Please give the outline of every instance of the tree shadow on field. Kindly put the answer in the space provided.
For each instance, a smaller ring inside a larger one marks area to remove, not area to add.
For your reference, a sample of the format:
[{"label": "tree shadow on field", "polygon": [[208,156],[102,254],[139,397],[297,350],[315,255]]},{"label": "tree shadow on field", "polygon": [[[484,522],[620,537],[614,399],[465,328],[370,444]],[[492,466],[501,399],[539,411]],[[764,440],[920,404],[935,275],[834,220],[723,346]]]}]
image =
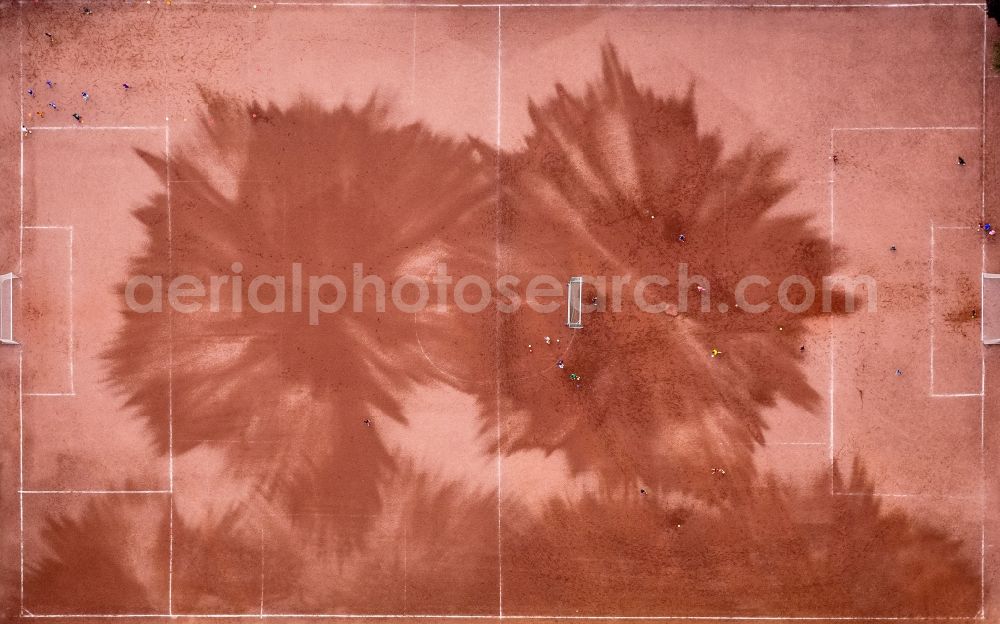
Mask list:
[{"label": "tree shadow on field", "polygon": [[144,496],[89,496],[75,513],[64,509],[46,515],[39,534],[44,550],[35,541],[26,544],[28,558],[25,562],[24,595],[25,604],[34,614],[57,613],[89,613],[108,614],[161,612],[166,608],[167,556],[169,536],[165,498],[158,495],[154,500]]},{"label": "tree shadow on field", "polygon": [[[497,502],[496,491],[480,490],[421,472],[405,461],[379,488],[390,502],[369,518],[369,548],[346,550],[303,530],[289,517],[257,513],[246,507],[214,517],[188,518],[179,508],[170,526],[165,515],[155,516],[155,530],[132,536],[137,497],[87,497],[81,511],[70,516],[57,511],[46,517],[42,536],[49,554],[27,567],[27,605],[38,613],[144,613],[165,611],[168,529],[173,534],[173,610],[182,613],[257,613],[263,601],[269,613],[492,613],[498,601]],[[148,550],[158,551],[159,557],[142,556]]]},{"label": "tree shadow on field", "polygon": [[[974,617],[980,602],[979,568],[967,548],[928,521],[898,510],[887,510],[863,470],[856,464],[848,479],[835,472],[833,487],[857,495],[831,496],[829,474],[816,475],[809,485],[793,486],[765,480],[758,489],[718,506],[678,506],[650,496],[557,498],[540,510],[505,504],[503,541],[504,609],[508,614],[649,616],[914,617]],[[497,603],[496,496],[401,466],[386,487],[400,495],[397,504],[383,507],[371,523],[381,539],[372,551],[326,551],[286,518],[271,518],[259,527],[247,527],[232,515],[196,525],[175,517],[174,609],[197,613],[257,611],[262,596],[268,612],[427,613],[492,613]],[[134,541],[123,540],[135,509],[91,496],[77,517],[50,516],[43,533],[49,554],[26,569],[29,606],[41,599],[54,612],[156,612],[165,584],[165,562],[137,556]],[[167,522],[163,516],[160,531],[142,535],[164,552]]]},{"label": "tree shadow on field", "polygon": [[627,496],[615,500],[591,497],[575,501],[555,500],[531,521],[516,523],[505,535],[505,591],[509,613],[551,613],[606,614],[608,605],[617,605],[617,615],[877,617],[975,616],[980,607],[980,570],[963,544],[931,524],[902,511],[885,509],[883,501],[872,494],[872,484],[857,463],[847,479],[835,470],[834,490],[858,492],[852,496],[831,495],[829,475],[817,475],[809,486],[790,486],[768,481],[719,507],[686,508],[659,502],[655,497]]},{"label": "tree shadow on field", "polygon": [[[352,310],[349,289],[344,309],[309,322],[309,276],[336,275],[351,289],[353,265],[361,262],[363,275],[380,275],[389,287],[415,257],[444,254],[438,231],[463,223],[466,214],[488,212],[482,205],[493,196],[492,175],[469,143],[436,136],[419,123],[403,126],[390,124],[388,107],[373,98],[364,107],[326,110],[305,100],[285,110],[235,104],[205,93],[204,146],[176,150],[169,164],[170,216],[162,194],[135,213],[148,231],[148,246],[129,268],[129,276],[195,276],[210,290],[212,276],[231,276],[220,288],[218,310],[211,310],[207,296],[200,312],[142,313],[125,308],[123,329],[107,353],[110,379],[145,418],[160,450],[179,456],[200,447],[220,452],[231,479],[253,482],[253,495],[279,504],[304,527],[335,531],[343,548],[358,546],[363,538],[365,519],[381,507],[378,485],[394,468],[371,418],[404,419],[399,395],[437,377],[425,366],[413,337],[413,315],[377,307],[375,287],[366,288],[362,313]],[[282,276],[282,286],[261,286],[260,301],[271,305],[278,289],[285,291],[284,312],[253,310],[245,293],[256,276]],[[300,263],[305,301],[295,302],[292,263]],[[141,154],[153,169],[166,176],[167,163],[155,155]],[[226,169],[220,174],[198,165],[196,158],[207,152],[209,161]],[[231,296],[236,273],[246,276],[238,302]],[[337,299],[334,285],[318,290],[325,303]],[[236,189],[231,197],[220,190],[235,179]],[[168,412],[173,416],[173,437],[168,436]]]},{"label": "tree shadow on field", "polygon": [[[626,289],[620,311],[612,313],[611,288],[587,288],[585,304],[595,295],[599,304],[583,315],[585,328],[577,333],[562,331],[566,308],[545,315],[522,308],[519,314],[502,316],[502,358],[510,364],[502,383],[512,413],[505,442],[507,451],[536,448],[565,452],[574,471],[595,471],[610,486],[663,488],[716,499],[723,495],[710,469],[724,466],[730,484],[745,487],[754,479],[752,455],[765,436],[764,409],[783,399],[809,413],[818,406],[819,396],[805,377],[800,350],[808,321],[822,314],[820,297],[795,314],[778,306],[778,286],[788,276],[801,275],[819,290],[823,277],[834,271],[834,250],[806,217],[775,211],[794,186],[778,175],[785,153],[753,143],[726,157],[718,134],[700,130],[693,91],[682,97],[662,97],[638,86],[609,44],[602,51],[603,74],[582,93],[573,94],[557,83],[554,97],[529,107],[533,126],[522,151],[503,155],[502,236],[516,273],[553,275],[564,283],[571,276],[630,276],[633,285],[642,276],[663,275],[670,286],[652,286],[644,292],[649,303],[664,304],[664,313],[644,313]],[[770,310],[757,314],[738,309],[734,295],[740,279],[756,274],[770,283],[746,290],[751,303],[770,302]],[[689,275],[706,277],[705,292],[678,286],[682,264]],[[559,348],[539,344],[545,334],[562,337]],[[805,291],[792,289],[788,299],[799,304]],[[572,371],[584,379],[579,387],[567,378]],[[565,370],[554,367],[557,358],[565,360]],[[545,371],[527,376],[524,369]],[[524,346],[536,343],[532,354]]]},{"label": "tree shadow on field", "polygon": [[393,503],[384,506],[379,515],[370,520],[372,548],[333,556],[316,550],[316,544],[303,534],[287,530],[278,534],[278,544],[271,544],[277,558],[272,566],[288,577],[267,589],[266,602],[276,610],[322,612],[336,610],[354,613],[492,614],[498,605],[497,498],[495,491],[475,488],[466,483],[435,478],[402,461],[395,474],[384,483],[384,490]]}]

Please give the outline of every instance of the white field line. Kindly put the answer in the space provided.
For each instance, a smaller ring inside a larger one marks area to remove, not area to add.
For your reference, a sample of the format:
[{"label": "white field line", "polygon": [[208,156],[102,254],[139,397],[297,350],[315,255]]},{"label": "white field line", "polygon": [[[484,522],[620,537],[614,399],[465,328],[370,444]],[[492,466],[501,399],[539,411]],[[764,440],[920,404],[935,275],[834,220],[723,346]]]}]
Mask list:
[{"label": "white field line", "polygon": [[967,496],[957,495],[947,495],[920,493],[904,493],[882,492],[875,491],[873,492],[833,492],[832,494],[836,496],[861,496],[874,497],[897,498],[923,498],[931,500],[936,500],[940,499],[947,500],[970,500],[977,499],[979,495],[971,495]]},{"label": "white field line", "polygon": [[75,253],[74,244],[74,228],[70,226],[69,231],[69,344],[70,394],[75,395],[75,360],[76,352],[75,329],[75,307],[74,303],[75,283],[74,257]]},{"label": "white field line", "polygon": [[65,131],[69,130],[86,131],[121,131],[138,130],[161,131],[165,128],[161,126],[127,125],[119,126],[89,126],[80,124],[71,126],[29,126],[26,128],[32,132],[39,131]]},{"label": "white field line", "polygon": [[[986,377],[985,346],[981,338],[980,342],[981,362],[980,431],[980,459],[981,535],[980,588],[981,606],[979,616],[985,620],[986,616],[986,602],[985,598],[986,578],[985,553],[986,547],[986,472],[985,449],[985,381]],[[985,206],[986,202],[985,191],[987,153],[986,148],[987,96],[987,30],[989,19],[984,11],[983,20],[982,61],[981,139],[981,208],[980,221],[985,221]],[[981,314],[981,335],[982,331],[983,280],[982,275],[986,270],[986,242],[985,236],[981,242]]]},{"label": "white field line", "polygon": [[950,398],[973,397],[982,397],[983,393],[976,392],[978,393],[933,393],[928,396],[936,398]]},{"label": "white field line", "polygon": [[23,396],[38,397],[76,397],[76,392],[54,393],[43,393],[27,392],[22,394]]},{"label": "white field line", "polygon": [[199,0],[174,0],[173,5],[203,5],[207,4],[249,6],[255,4],[260,7],[271,6],[313,7],[326,8],[413,8],[478,9],[501,8],[589,8],[593,7],[637,9],[832,9],[865,8],[890,9],[918,8],[965,7],[982,9],[984,5],[977,3],[855,3],[833,4],[779,3],[770,4],[698,3],[503,3],[475,4],[454,3],[346,2],[295,2],[291,1],[265,2],[203,2]]},{"label": "white field line", "polygon": [[265,607],[264,603],[265,591],[265,534],[263,525],[260,530],[260,612],[259,617],[263,620],[265,616]]},{"label": "white field line", "polygon": [[[829,429],[828,434],[829,471],[830,475],[830,493],[834,492],[835,488],[834,478],[835,468],[835,348],[833,320],[831,318],[829,329],[829,343],[828,347],[829,357],[828,398],[829,407],[828,412]],[[834,250],[835,212],[835,182],[836,170],[833,160],[835,153],[835,133],[832,128],[830,132],[829,155],[829,177],[828,181],[829,201],[829,249],[832,257]]]},{"label": "white field line", "polygon": [[874,131],[977,131],[981,130],[981,126],[874,126],[872,127],[838,127],[830,129],[834,132],[851,132]]},{"label": "white field line", "polygon": [[[497,201],[495,221],[495,277],[499,279],[501,271],[500,215],[502,196],[500,155],[501,151],[502,109],[502,8],[498,6],[496,17],[497,38],[496,67],[496,179]],[[498,568],[498,616],[503,619],[503,563],[502,540],[502,482],[503,476],[502,453],[501,394],[500,375],[496,375],[495,393],[496,412],[497,496],[497,546]],[[495,316],[495,354],[497,368],[500,364],[500,318],[498,310]]]},{"label": "white field line", "polygon": [[[173,321],[172,312],[168,308],[168,360],[167,364],[168,382],[168,478],[170,495],[169,500],[169,541],[168,564],[168,613],[173,614],[174,533],[174,486],[173,413]],[[168,250],[168,270],[170,278],[173,279],[173,254],[171,188],[171,153],[169,116],[165,116],[165,124],[162,128],[164,133],[165,167],[165,196],[167,212]]]},{"label": "white field line", "polygon": [[416,90],[416,67],[417,45],[417,12],[414,8],[412,18],[411,54],[410,81],[410,96],[409,100],[411,105],[414,103]]},{"label": "white field line", "polygon": [[21,490],[20,493],[27,495],[139,495],[162,494],[170,494],[169,490],[111,490],[91,489],[89,490]]},{"label": "white field line", "polygon": [[929,371],[930,375],[929,388],[929,392],[933,397],[935,384],[935,283],[934,279],[935,275],[935,251],[936,247],[935,228],[933,221],[930,224],[930,235],[929,244],[930,252],[929,299],[929,333],[930,337],[929,360]]},{"label": "white field line", "polygon": [[24,157],[24,144],[25,134],[23,130],[24,120],[24,78],[23,55],[23,23],[20,10],[18,16],[18,52],[19,74],[19,143],[20,158],[19,171],[19,226],[18,261],[18,274],[23,273],[23,248],[25,212],[24,191],[24,176],[25,172]]},{"label": "white field line", "polygon": [[19,517],[20,567],[20,611],[24,613],[24,497],[21,491],[24,487],[24,434],[23,387],[23,349],[18,354],[18,376],[19,398],[18,402],[19,420]]},{"label": "white field line", "polygon": [[[699,621],[902,621],[970,621],[981,619],[978,614],[967,616],[912,616],[771,616],[733,615],[699,616],[686,615],[670,616],[636,616],[602,615],[583,616],[571,615],[505,615],[504,619],[523,620],[612,621],[672,621],[676,620]],[[396,619],[495,620],[499,617],[494,614],[348,614],[344,613],[330,614],[306,613],[265,613],[265,618],[278,619],[357,619],[361,620]],[[258,613],[228,614],[173,614],[140,613],[135,614],[24,614],[20,617],[27,619],[92,618],[228,619],[261,619]]]}]

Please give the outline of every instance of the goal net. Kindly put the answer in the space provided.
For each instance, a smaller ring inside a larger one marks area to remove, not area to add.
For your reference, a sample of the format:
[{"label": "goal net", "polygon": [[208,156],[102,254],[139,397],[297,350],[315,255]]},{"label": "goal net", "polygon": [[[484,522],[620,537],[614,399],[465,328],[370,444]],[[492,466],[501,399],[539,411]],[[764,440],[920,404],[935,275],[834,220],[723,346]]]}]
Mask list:
[{"label": "goal net", "polygon": [[7,273],[0,276],[0,344],[5,344],[14,345],[19,344],[14,340],[13,331],[13,322],[14,310],[13,301],[14,279],[18,278],[12,273]]},{"label": "goal net", "polygon": [[1000,344],[1000,274],[982,273],[982,311],[981,315],[982,331],[982,340],[984,344]]},{"label": "goal net", "polygon": [[568,299],[567,304],[567,326],[574,329],[578,329],[583,327],[582,320],[583,307],[582,303],[583,295],[583,277],[571,277],[568,284],[567,295]]}]

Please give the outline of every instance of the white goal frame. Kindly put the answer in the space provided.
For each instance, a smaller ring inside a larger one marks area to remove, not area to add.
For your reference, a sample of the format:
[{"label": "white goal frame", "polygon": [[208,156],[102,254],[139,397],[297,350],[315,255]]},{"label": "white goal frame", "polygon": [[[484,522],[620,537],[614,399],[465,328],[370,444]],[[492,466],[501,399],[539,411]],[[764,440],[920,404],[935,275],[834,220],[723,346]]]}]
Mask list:
[{"label": "white goal frame", "polygon": [[982,283],[981,336],[983,344],[990,345],[1000,344],[1000,274],[982,273]]},{"label": "white goal frame", "polygon": [[5,345],[15,345],[20,344],[14,339],[13,332],[13,322],[14,310],[13,299],[14,281],[18,276],[10,272],[0,275],[0,344]]},{"label": "white goal frame", "polygon": [[567,318],[566,323],[569,328],[574,329],[579,329],[583,327],[582,318],[583,310],[582,306],[583,292],[583,277],[571,277],[568,283],[567,296]]}]

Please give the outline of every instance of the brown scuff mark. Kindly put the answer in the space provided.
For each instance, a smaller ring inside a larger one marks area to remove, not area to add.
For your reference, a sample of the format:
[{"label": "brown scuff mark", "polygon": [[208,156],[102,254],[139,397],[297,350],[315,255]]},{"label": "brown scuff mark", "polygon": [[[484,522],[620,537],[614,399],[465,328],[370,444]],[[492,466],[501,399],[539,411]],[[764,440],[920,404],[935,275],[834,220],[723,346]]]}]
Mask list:
[{"label": "brown scuff mark", "polygon": [[950,302],[946,302],[947,307],[943,317],[952,329],[965,337],[969,331],[977,329],[981,322],[981,303],[978,285],[974,285],[967,275],[959,275],[958,280],[959,291]]}]

